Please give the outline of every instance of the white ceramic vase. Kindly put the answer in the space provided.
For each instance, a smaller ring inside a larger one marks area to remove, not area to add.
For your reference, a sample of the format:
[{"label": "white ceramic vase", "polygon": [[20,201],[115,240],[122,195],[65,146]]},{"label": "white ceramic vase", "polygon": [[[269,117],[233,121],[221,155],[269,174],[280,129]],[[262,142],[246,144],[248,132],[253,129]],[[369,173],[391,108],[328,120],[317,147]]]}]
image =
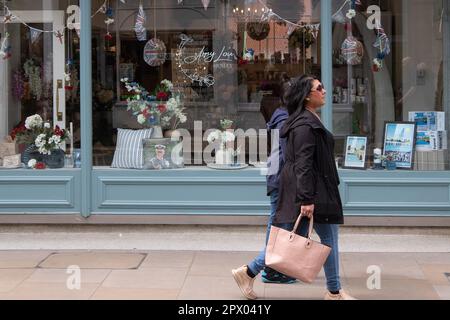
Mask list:
[{"label": "white ceramic vase", "polygon": [[231,149],[224,149],[222,148],[216,151],[215,160],[216,164],[221,165],[228,165],[233,164],[233,150]]}]

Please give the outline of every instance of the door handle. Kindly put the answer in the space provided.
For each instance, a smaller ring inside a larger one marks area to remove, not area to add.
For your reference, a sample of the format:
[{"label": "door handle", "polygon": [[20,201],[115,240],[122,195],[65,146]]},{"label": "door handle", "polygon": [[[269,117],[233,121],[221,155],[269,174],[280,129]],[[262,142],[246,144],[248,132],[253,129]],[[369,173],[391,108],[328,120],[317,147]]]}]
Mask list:
[{"label": "door handle", "polygon": [[57,117],[57,121],[63,121],[63,114],[60,110],[60,90],[63,89],[63,81],[61,80],[57,80],[57,90],[56,95],[57,93],[56,100],[56,107]]}]

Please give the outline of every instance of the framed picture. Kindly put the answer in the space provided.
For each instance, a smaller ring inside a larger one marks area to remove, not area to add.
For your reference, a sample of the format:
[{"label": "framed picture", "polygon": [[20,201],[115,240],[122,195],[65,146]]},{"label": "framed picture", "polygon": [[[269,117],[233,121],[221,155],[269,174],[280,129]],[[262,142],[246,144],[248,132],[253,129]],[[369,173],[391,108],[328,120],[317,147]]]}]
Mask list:
[{"label": "framed picture", "polygon": [[159,139],[143,139],[143,147],[144,169],[153,170],[175,169],[184,167],[183,150],[183,143],[180,141],[174,141],[169,138],[163,138]]},{"label": "framed picture", "polygon": [[367,144],[368,138],[365,136],[352,135],[346,137],[345,147],[344,154],[344,161],[343,168],[348,169],[357,169],[364,170],[367,168],[367,164],[366,160],[367,156]]},{"label": "framed picture", "polygon": [[417,127],[415,122],[385,122],[384,135],[383,154],[385,157],[390,156],[396,163],[397,168],[400,169],[412,170],[413,169]]}]

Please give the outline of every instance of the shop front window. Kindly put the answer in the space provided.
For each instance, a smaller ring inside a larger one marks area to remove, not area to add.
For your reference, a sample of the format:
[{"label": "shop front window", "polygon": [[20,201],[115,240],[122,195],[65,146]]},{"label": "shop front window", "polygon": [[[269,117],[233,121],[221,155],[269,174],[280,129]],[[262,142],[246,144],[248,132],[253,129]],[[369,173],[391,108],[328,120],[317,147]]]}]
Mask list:
[{"label": "shop front window", "polygon": [[[342,13],[333,15],[333,90],[328,92],[333,95],[333,116],[334,132],[337,138],[336,150],[342,167],[362,167],[366,155],[367,167],[386,165],[386,161],[392,160],[396,163],[392,168],[425,171],[448,170],[447,132],[449,123],[448,116],[449,107],[444,100],[444,91],[449,89],[444,86],[444,75],[449,71],[444,69],[444,44],[450,40],[445,38],[445,14],[444,2],[439,0],[418,0],[410,1],[361,1],[361,5],[355,5],[351,20],[346,16],[350,7],[346,6]],[[337,1],[334,5],[336,11],[343,2]],[[415,122],[413,126],[404,122]]]},{"label": "shop front window", "polygon": [[[293,77],[305,73],[320,73],[320,39],[319,35],[320,1],[287,1],[245,0],[204,2],[197,0],[175,1],[145,1],[131,0],[124,3],[111,1],[110,17],[114,20],[113,24],[105,24],[105,15],[99,15],[93,22],[94,136],[94,165],[118,168],[149,168],[149,160],[156,151],[156,145],[166,142],[144,144],[144,150],[136,151],[135,138],[155,139],[162,134],[155,127],[160,126],[163,134],[170,134],[171,129],[184,129],[192,138],[189,144],[184,143],[184,165],[206,165],[224,150],[219,147],[210,150],[211,159],[205,158],[205,150],[214,138],[214,134],[207,139],[212,129],[239,128],[245,137],[233,143],[233,154],[227,152],[230,141],[226,142],[224,163],[231,162],[267,162],[268,136],[265,130],[267,119],[280,104],[280,81],[283,75]],[[166,79],[174,86],[169,96],[164,96]],[[100,1],[93,1],[93,13],[104,3]],[[138,162],[132,154],[139,155],[143,151],[144,163]],[[141,131],[148,128],[154,129],[152,133]],[[137,86],[139,92],[129,89]]]},{"label": "shop front window", "polygon": [[19,1],[4,1],[0,3],[0,137],[0,167],[8,169],[23,167],[39,169],[70,167],[74,167],[72,154],[80,147],[80,123],[79,114],[80,106],[79,83],[79,38],[77,30],[80,31],[78,1]]}]

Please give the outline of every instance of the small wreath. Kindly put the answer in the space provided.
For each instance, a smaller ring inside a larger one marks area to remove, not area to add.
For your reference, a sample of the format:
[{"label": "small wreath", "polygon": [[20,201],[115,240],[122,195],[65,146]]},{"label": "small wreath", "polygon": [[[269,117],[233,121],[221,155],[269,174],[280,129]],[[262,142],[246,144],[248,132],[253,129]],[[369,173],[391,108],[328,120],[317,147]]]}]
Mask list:
[{"label": "small wreath", "polygon": [[260,41],[263,40],[268,37],[271,27],[270,29],[270,24],[266,22],[264,23],[256,22],[252,22],[247,24],[247,31],[250,37],[254,40]]}]

